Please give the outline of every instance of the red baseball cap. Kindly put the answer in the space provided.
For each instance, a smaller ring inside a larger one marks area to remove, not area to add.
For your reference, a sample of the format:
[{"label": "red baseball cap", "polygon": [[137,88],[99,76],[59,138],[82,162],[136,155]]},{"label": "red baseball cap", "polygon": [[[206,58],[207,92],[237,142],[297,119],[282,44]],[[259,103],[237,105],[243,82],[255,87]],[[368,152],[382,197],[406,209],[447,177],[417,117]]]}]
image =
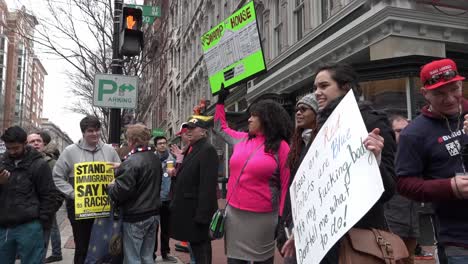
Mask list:
[{"label": "red baseball cap", "polygon": [[452,82],[465,80],[465,77],[463,77],[458,74],[457,67],[454,61],[450,59],[443,59],[437,60],[424,65],[421,69],[420,76],[421,81],[426,89],[430,90],[435,89],[444,85]]},{"label": "red baseball cap", "polygon": [[177,132],[176,136],[180,136],[184,133],[186,133],[188,129],[185,127],[183,126],[187,123],[185,121],[183,124],[182,122],[181,128],[179,132]]}]

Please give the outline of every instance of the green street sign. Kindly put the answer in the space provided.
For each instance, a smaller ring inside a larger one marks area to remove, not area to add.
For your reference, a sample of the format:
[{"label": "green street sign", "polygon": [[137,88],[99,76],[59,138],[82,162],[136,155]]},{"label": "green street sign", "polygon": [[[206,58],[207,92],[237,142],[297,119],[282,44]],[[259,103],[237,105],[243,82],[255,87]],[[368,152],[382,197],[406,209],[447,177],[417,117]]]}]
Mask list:
[{"label": "green street sign", "polygon": [[143,18],[142,19],[144,23],[152,24],[154,21],[156,17],[161,17],[161,10],[160,6],[150,6],[142,5],[126,4],[127,7],[136,8],[141,9],[142,11]]},{"label": "green street sign", "polygon": [[127,108],[132,109],[136,108],[137,102],[137,93],[138,77],[134,76],[130,76],[106,74],[96,74],[94,82],[93,105],[96,106],[110,108]]}]

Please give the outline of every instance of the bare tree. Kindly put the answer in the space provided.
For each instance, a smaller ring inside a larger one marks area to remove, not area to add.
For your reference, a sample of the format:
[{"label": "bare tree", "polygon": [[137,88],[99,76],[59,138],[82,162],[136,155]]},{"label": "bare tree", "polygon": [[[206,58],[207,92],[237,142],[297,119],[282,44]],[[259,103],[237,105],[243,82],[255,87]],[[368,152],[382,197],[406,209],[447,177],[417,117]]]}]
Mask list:
[{"label": "bare tree", "polygon": [[[44,0],[47,8],[47,13],[36,16],[39,24],[36,28],[35,36],[26,36],[39,45],[43,52],[57,56],[73,67],[66,73],[70,80],[72,94],[77,98],[76,102],[70,102],[70,110],[81,114],[97,116],[103,120],[104,133],[108,130],[109,109],[93,106],[93,92],[94,74],[99,73],[111,73],[114,13],[112,0]],[[158,51],[151,49],[146,49],[140,56],[124,59],[122,62],[124,75],[140,76],[142,72],[149,63],[158,63],[165,51]],[[123,110],[121,114],[127,121],[129,116],[133,116],[134,121],[145,121],[139,118],[145,118],[150,109],[153,99],[150,95],[157,94],[151,91],[138,91],[140,95],[136,110]],[[158,18],[153,25],[146,27],[146,31],[152,27],[154,32],[161,23]],[[149,35],[145,33],[145,37],[159,37],[157,33]],[[146,42],[159,41],[145,39]],[[23,33],[18,28],[18,34]],[[107,133],[102,134],[107,138]],[[144,87],[145,90],[152,87]]]}]

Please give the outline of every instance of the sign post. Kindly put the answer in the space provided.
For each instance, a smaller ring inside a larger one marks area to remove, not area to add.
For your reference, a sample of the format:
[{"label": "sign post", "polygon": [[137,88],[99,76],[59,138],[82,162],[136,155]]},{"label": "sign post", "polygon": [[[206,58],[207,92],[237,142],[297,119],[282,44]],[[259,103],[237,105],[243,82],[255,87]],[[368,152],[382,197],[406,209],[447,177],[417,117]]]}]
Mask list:
[{"label": "sign post", "polygon": [[94,83],[93,104],[95,106],[111,108],[127,108],[132,109],[136,108],[137,101],[137,97],[138,77],[134,76],[127,76],[115,74],[96,74]]},{"label": "sign post", "polygon": [[155,20],[155,18],[157,18],[161,17],[161,7],[159,6],[136,5],[132,4],[125,4],[127,7],[138,8],[142,10],[143,14],[143,22],[148,24],[152,24]]},{"label": "sign post", "polygon": [[296,255],[298,264],[319,263],[332,246],[371,209],[373,205],[377,202],[384,190],[378,164],[374,154],[366,149],[363,143],[368,134],[353,93],[352,89],[341,101],[318,133],[297,172],[290,188]]}]

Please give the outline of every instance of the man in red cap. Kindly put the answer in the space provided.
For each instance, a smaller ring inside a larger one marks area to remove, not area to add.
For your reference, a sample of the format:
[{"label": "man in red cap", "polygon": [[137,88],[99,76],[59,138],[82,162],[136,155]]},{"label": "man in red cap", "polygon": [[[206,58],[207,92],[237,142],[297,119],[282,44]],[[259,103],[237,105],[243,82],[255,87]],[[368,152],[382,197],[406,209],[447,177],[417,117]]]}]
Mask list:
[{"label": "man in red cap", "polygon": [[[395,166],[398,177],[398,191],[403,195],[414,200],[424,202],[433,202],[435,213],[436,236],[438,240],[439,256],[441,263],[468,263],[468,199],[468,175],[462,153],[462,146],[468,142],[468,137],[463,131],[463,113],[468,112],[468,101],[462,97],[462,82],[465,78],[459,75],[455,61],[448,59],[443,59],[428,63],[422,67],[420,74],[422,85],[421,92],[428,104],[422,108],[422,113],[411,122],[400,134]],[[443,262],[445,258],[449,262]]]}]

